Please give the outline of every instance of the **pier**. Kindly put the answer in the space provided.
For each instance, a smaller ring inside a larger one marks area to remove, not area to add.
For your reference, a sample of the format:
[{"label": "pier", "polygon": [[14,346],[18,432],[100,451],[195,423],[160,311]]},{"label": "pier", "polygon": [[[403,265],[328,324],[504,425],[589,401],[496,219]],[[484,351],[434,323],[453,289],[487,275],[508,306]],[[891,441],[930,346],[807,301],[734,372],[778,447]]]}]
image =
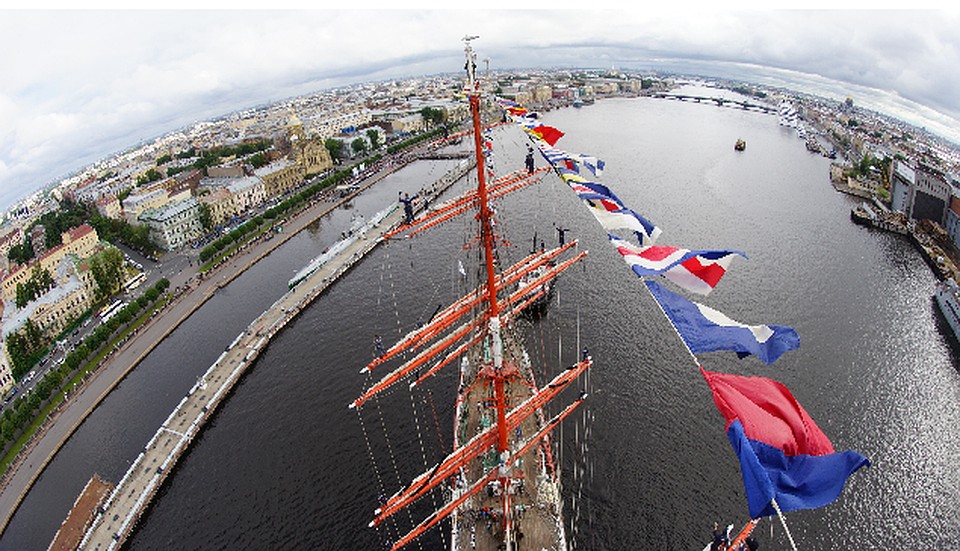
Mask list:
[{"label": "pier", "polygon": [[[394,209],[369,235],[361,236],[320,268],[289,290],[239,334],[219,357],[198,380],[161,425],[101,507],[80,542],[80,549],[102,551],[120,549],[134,529],[136,524],[178,461],[222,402],[274,336],[340,277],[383,241],[382,234],[401,225],[404,215],[401,209]],[[434,183],[421,189],[420,194],[431,201],[470,171],[475,165],[466,159]]]}]

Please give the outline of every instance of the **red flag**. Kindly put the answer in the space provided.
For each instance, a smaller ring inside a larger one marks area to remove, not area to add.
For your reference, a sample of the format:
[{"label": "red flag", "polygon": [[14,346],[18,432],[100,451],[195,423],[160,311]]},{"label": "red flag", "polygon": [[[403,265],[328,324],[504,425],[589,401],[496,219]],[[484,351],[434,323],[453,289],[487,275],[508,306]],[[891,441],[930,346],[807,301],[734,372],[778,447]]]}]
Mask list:
[{"label": "red flag", "polygon": [[555,145],[558,140],[565,134],[552,126],[540,125],[533,128],[531,132],[538,136],[549,144],[551,147]]},{"label": "red flag", "polygon": [[852,450],[836,452],[830,442],[784,385],[770,379],[759,377],[745,377],[706,371],[700,368],[711,389],[716,405],[727,421],[727,435],[739,460],[750,514],[752,519],[799,509],[810,509],[827,505],[839,497],[848,478],[861,467],[871,465],[867,458]]},{"label": "red flag", "polygon": [[834,453],[832,444],[787,388],[779,382],[764,377],[747,377],[707,371],[700,368],[712,391],[717,408],[729,424],[740,419],[747,437],[782,450],[788,456],[806,454],[815,456]]}]

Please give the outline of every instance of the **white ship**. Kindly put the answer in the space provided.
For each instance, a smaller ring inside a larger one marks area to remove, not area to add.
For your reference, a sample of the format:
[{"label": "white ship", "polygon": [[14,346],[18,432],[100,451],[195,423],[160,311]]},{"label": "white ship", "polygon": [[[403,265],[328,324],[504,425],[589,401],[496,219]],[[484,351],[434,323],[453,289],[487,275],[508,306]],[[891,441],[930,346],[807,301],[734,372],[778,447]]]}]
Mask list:
[{"label": "white ship", "polygon": [[945,281],[938,283],[934,297],[942,313],[950,326],[953,333],[954,337],[960,340],[960,289],[952,278]]},{"label": "white ship", "polygon": [[368,222],[364,225],[362,216],[355,217],[349,230],[343,232],[342,238],[314,259],[289,280],[288,285],[291,289],[322,267],[331,259],[359,239],[364,238],[368,232],[374,229],[390,214],[399,207],[399,203],[394,203],[385,209],[379,212]]}]

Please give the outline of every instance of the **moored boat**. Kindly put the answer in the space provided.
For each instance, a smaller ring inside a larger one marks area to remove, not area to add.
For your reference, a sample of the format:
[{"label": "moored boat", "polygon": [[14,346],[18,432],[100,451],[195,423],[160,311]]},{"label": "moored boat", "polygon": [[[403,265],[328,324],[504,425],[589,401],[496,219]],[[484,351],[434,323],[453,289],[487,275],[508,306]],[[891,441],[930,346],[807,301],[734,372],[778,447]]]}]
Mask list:
[{"label": "moored boat", "polygon": [[941,282],[938,282],[934,296],[938,307],[948,323],[955,339],[960,340],[960,289],[957,284],[953,279],[947,279]]},{"label": "moored boat", "polygon": [[354,218],[350,228],[342,233],[340,239],[316,257],[288,281],[288,288],[291,289],[314,273],[342,251],[347,248],[359,239],[365,238],[368,233],[377,229],[384,219],[399,207],[399,203],[394,203],[376,214],[370,221],[365,223],[360,215]]}]

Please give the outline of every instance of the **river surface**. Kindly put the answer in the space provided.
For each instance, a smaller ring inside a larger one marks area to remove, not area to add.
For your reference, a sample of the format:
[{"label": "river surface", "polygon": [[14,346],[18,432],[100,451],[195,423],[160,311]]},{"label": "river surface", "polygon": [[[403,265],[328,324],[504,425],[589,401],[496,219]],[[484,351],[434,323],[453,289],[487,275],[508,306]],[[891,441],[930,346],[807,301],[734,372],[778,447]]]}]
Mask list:
[{"label": "river surface", "polygon": [[[865,454],[874,464],[853,474],[839,500],[823,508],[786,514],[791,533],[801,549],[945,548],[960,541],[960,350],[931,299],[936,280],[914,247],[905,238],[853,225],[848,212],[857,201],[834,191],[828,180],[829,160],[808,153],[794,131],[778,125],[776,116],[705,104],[643,98],[602,100],[588,107],[544,113],[545,122],[565,131],[558,148],[602,157],[607,165],[602,179],[628,205],[663,228],[659,243],[691,248],[731,248],[745,252],[710,296],[693,298],[746,323],[776,323],[795,327],[803,344],[770,366],[721,351],[698,357],[708,370],[772,377],[786,385],[836,446]],[[441,500],[439,495],[379,529],[366,528],[380,494],[390,495],[438,459],[451,444],[454,369],[437,376],[424,390],[410,391],[402,384],[357,412],[345,407],[373,381],[357,372],[370,358],[374,334],[390,343],[477,282],[472,216],[462,216],[423,236],[379,247],[307,309],[269,345],[180,462],[131,539],[129,549],[378,549],[419,522]],[[574,549],[702,549],[715,522],[742,524],[748,515],[739,468],[709,390],[688,353],[643,286],[606,241],[605,232],[557,177],[551,175],[497,204],[504,266],[528,252],[535,234],[549,245],[557,243],[553,224],[563,224],[591,255],[559,279],[557,300],[542,319],[522,322],[541,381],[576,360],[578,348],[588,346],[596,365],[579,384],[591,393],[586,406],[557,433],[569,537]],[[93,471],[116,482],[173,407],[239,332],[285,291],[288,278],[337,238],[356,211],[370,217],[403,191],[412,192],[439,177],[451,163],[419,161],[376,185],[345,209],[290,241],[222,290],[160,346],[94,412],[43,473],[0,541],[0,550],[43,550]],[[494,158],[499,174],[521,167],[526,141],[521,131],[510,126],[494,131]],[[763,520],[756,533],[762,549],[789,548],[781,523]],[[440,549],[450,538],[436,529],[412,548]],[[738,137],[747,141],[746,152],[733,151]]]}]

